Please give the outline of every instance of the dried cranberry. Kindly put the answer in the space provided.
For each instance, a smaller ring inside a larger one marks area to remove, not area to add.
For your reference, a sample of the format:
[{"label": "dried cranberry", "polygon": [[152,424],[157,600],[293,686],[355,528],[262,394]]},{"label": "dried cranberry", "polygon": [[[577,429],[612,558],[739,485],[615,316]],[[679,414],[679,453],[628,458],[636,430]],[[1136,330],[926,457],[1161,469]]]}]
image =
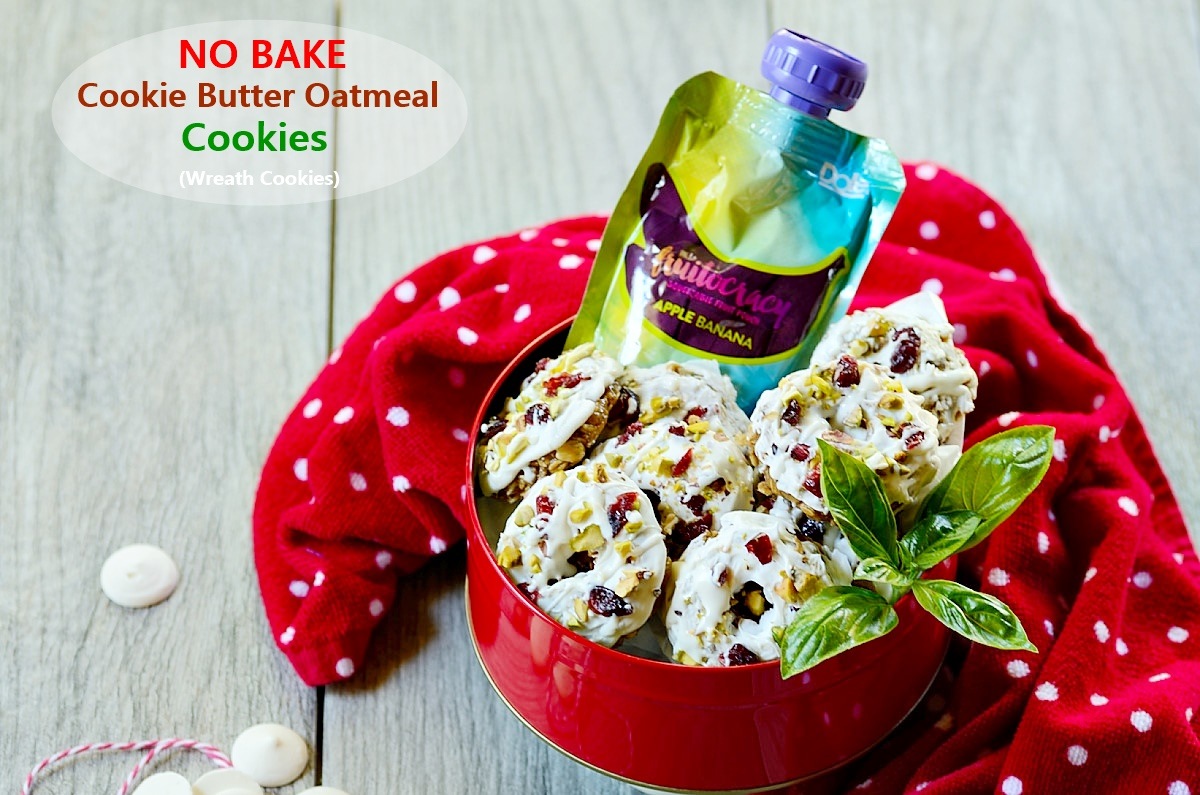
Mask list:
[{"label": "dried cranberry", "polygon": [[909,371],[917,362],[920,352],[920,337],[911,326],[893,331],[893,338],[897,343],[890,361],[891,370],[896,373],[903,373]]},{"label": "dried cranberry", "polygon": [[650,501],[652,509],[657,513],[661,500],[660,496],[655,490],[646,489],[644,492]]},{"label": "dried cranberry", "polygon": [[823,543],[826,529],[824,524],[817,520],[802,514],[797,523],[796,532],[799,537],[805,539],[819,543]]},{"label": "dried cranberry", "polygon": [[673,424],[668,427],[668,432],[674,435],[682,437],[686,435],[687,429],[685,425],[677,424]]},{"label": "dried cranberry", "polygon": [[702,513],[706,503],[706,501],[702,494],[697,494],[683,501],[683,503],[695,516],[699,517]]},{"label": "dried cranberry", "polygon": [[791,458],[796,461],[801,462],[807,461],[811,456],[811,448],[805,444],[797,444],[791,448],[790,453]]},{"label": "dried cranberry", "polygon": [[547,495],[540,495],[535,499],[536,512],[539,514],[545,514],[550,515],[553,511],[556,503]]},{"label": "dried cranberry", "polygon": [[718,493],[725,493],[727,490],[727,481],[723,478],[716,478],[708,484],[708,488]]},{"label": "dried cranberry", "polygon": [[842,388],[848,388],[859,384],[861,379],[861,375],[857,361],[852,356],[844,355],[839,358],[835,368],[833,379],[836,385]]},{"label": "dried cranberry", "polygon": [[794,427],[798,425],[802,414],[802,410],[798,401],[794,398],[789,400],[784,410],[781,415],[781,420]]},{"label": "dried cranberry", "polygon": [[607,508],[607,517],[614,537],[623,529],[628,522],[628,512],[632,511],[638,496],[636,492],[627,492],[618,496],[612,504]]},{"label": "dried cranberry", "polygon": [[554,397],[560,389],[564,388],[571,389],[589,378],[578,373],[562,373],[550,377],[543,383],[543,388],[547,396]]},{"label": "dried cranberry", "polygon": [[725,656],[726,661],[729,666],[737,666],[753,664],[760,662],[759,656],[741,644],[733,644]]},{"label": "dried cranberry", "polygon": [[530,425],[537,425],[546,423],[551,420],[551,413],[549,407],[544,403],[535,403],[528,407],[525,413],[526,422]]},{"label": "dried cranberry", "polygon": [[540,595],[536,589],[531,589],[527,583],[517,583],[517,588],[528,598],[536,604],[538,601]]},{"label": "dried cranberry", "polygon": [[668,556],[673,559],[679,558],[695,538],[711,530],[713,523],[713,515],[705,514],[695,521],[678,523],[667,540]]},{"label": "dried cranberry", "polygon": [[486,442],[504,430],[508,423],[502,418],[496,417],[485,422],[480,429],[480,443]]},{"label": "dried cranberry", "polygon": [[694,419],[702,419],[708,414],[708,409],[704,407],[696,407],[689,409],[685,415],[685,421],[690,423]]},{"label": "dried cranberry", "polygon": [[550,357],[544,357],[539,359],[535,366],[535,372],[541,372],[548,366],[551,361]]},{"label": "dried cranberry", "polygon": [[567,562],[571,565],[575,567],[578,572],[587,572],[592,571],[594,564],[594,558],[591,553],[584,551],[580,551],[574,553],[568,557]]},{"label": "dried cranberry", "polygon": [[821,484],[821,468],[818,462],[808,474],[802,484],[805,489],[815,496],[822,497]]},{"label": "dried cranberry", "polygon": [[639,433],[644,429],[644,425],[640,422],[632,422],[618,438],[618,444],[626,444],[633,436]]},{"label": "dried cranberry", "polygon": [[631,615],[633,611],[632,605],[613,591],[603,586],[595,586],[589,594],[588,604],[592,611],[602,616],[610,616],[614,615],[623,616]]},{"label": "dried cranberry", "polygon": [[731,575],[729,569],[726,567],[721,569],[721,571],[717,579],[717,585],[722,586],[728,582]]},{"label": "dried cranberry", "polygon": [[692,448],[689,448],[674,465],[671,471],[672,476],[677,478],[682,476],[687,470],[692,462],[693,454]]},{"label": "dried cranberry", "polygon": [[625,387],[620,387],[618,396],[609,413],[609,422],[615,422],[620,425],[624,426],[636,421],[639,415],[639,408],[638,399],[635,393]]},{"label": "dried cranberry", "polygon": [[745,546],[749,552],[755,556],[761,564],[765,565],[769,564],[773,556],[773,546],[770,539],[767,535],[763,534],[748,541]]},{"label": "dried cranberry", "polygon": [[912,450],[919,446],[925,439],[925,432],[918,430],[905,439],[905,450]]}]

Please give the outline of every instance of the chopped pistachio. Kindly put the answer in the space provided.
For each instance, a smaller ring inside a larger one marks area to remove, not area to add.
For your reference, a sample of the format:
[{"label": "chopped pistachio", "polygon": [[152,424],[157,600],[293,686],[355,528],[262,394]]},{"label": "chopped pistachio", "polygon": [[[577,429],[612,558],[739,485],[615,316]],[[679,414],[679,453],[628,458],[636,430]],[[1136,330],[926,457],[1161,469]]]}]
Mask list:
[{"label": "chopped pistachio", "polygon": [[587,503],[583,503],[569,512],[569,518],[572,523],[582,523],[588,519],[593,513],[591,505]]},{"label": "chopped pistachio", "polygon": [[528,563],[528,570],[534,574],[541,573],[542,569],[541,565],[540,558],[533,556]]},{"label": "chopped pistachio", "polygon": [[623,598],[633,591],[640,581],[637,571],[631,569],[624,573],[614,589],[615,593],[619,596]]},{"label": "chopped pistachio", "polygon": [[584,551],[588,552],[595,551],[604,545],[604,539],[599,525],[594,523],[588,525],[570,541],[570,547],[573,552],[580,552]]},{"label": "chopped pistachio", "polygon": [[581,598],[576,598],[574,601],[574,611],[575,615],[580,622],[586,622],[588,615],[588,606],[586,601]]},{"label": "chopped pistachio", "polygon": [[555,453],[556,458],[571,463],[578,463],[584,458],[586,451],[582,443],[576,439],[571,439],[558,448]]},{"label": "chopped pistachio", "polygon": [[597,483],[605,483],[609,482],[609,479],[607,471],[603,465],[597,464],[595,468],[595,475]]},{"label": "chopped pistachio", "polygon": [[632,554],[632,542],[625,540],[626,541],[617,542],[614,546],[614,550],[620,558],[626,558]]},{"label": "chopped pistachio", "polygon": [[684,665],[697,666],[700,664],[695,660],[685,651],[680,651],[676,653],[676,660]]},{"label": "chopped pistachio", "polygon": [[554,482],[555,486],[561,488],[565,483],[566,478],[566,474],[565,470],[561,470],[563,471],[556,472],[554,476]]},{"label": "chopped pistachio", "polygon": [[529,439],[524,436],[520,436],[513,439],[506,452],[506,456],[509,461],[514,461],[520,453],[524,451],[529,446]]},{"label": "chopped pistachio", "polygon": [[708,421],[700,420],[694,420],[688,424],[687,431],[698,436],[707,432],[710,426]]},{"label": "chopped pistachio", "polygon": [[513,514],[513,520],[516,526],[521,527],[528,526],[534,517],[534,508],[527,504],[521,504]]},{"label": "chopped pistachio", "polygon": [[766,601],[761,591],[755,590],[746,595],[746,607],[756,616],[760,616],[765,612],[766,606]]},{"label": "chopped pistachio", "polygon": [[791,577],[785,572],[782,577],[781,581],[776,584],[773,589],[776,594],[790,604],[794,604],[800,601],[800,596]]},{"label": "chopped pistachio", "polygon": [[519,564],[521,557],[521,553],[519,549],[511,544],[502,549],[498,556],[497,561],[500,566],[507,569]]}]

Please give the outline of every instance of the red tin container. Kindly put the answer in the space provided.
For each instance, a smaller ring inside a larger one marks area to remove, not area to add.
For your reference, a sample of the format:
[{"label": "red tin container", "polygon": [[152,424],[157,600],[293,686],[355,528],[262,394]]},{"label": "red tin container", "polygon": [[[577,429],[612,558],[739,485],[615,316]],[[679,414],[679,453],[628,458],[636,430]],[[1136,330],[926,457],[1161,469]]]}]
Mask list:
[{"label": "red tin container", "polygon": [[[553,747],[587,766],[640,787],[670,791],[741,792],[779,788],[807,780],[814,784],[796,791],[822,790],[813,779],[863,754],[890,733],[922,699],[944,658],[949,631],[907,596],[896,604],[900,625],[884,637],[829,660],[799,676],[782,680],[777,661],[730,668],[699,668],[646,659],[597,645],[560,625],[531,604],[495,561],[492,546],[479,519],[476,489],[469,492],[467,611],[474,645],[482,667],[500,697],[522,722]],[[476,419],[474,431],[513,393],[540,357],[561,353],[565,323],[531,344],[497,380]],[[931,577],[954,578],[953,558],[930,572]],[[468,467],[468,484],[476,484],[473,461]]]}]

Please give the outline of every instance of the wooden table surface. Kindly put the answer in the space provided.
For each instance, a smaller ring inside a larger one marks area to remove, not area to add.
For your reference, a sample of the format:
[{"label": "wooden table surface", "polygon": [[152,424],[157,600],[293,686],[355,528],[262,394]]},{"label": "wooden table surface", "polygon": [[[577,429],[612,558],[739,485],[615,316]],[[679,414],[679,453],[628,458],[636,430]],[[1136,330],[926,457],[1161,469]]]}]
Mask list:
[{"label": "wooden table surface", "polygon": [[[229,745],[243,728],[269,719],[295,727],[316,750],[315,763],[293,791],[322,782],[358,795],[409,793],[618,792],[624,787],[572,763],[541,744],[495,699],[470,650],[463,615],[461,546],[404,583],[363,673],[346,686],[304,688],[270,640],[251,563],[249,518],[260,465],[282,419],[334,345],[393,280],[440,250],[556,217],[610,209],[639,156],[674,85],[708,68],[756,84],[760,49],[773,28],[788,25],[842,46],[871,63],[872,76],[865,97],[846,123],[886,139],[905,160],[934,159],[980,182],[1017,217],[1069,304],[1095,333],[1138,407],[1192,526],[1200,517],[1200,421],[1179,391],[1200,368],[1200,348],[1186,337],[1200,298],[1200,146],[1200,58],[1193,0],[932,0],[618,1],[299,0],[282,11],[266,0],[144,3],[5,1],[0,43],[0,348],[0,786],[11,792],[39,757],[78,742],[185,735]],[[134,36],[188,23],[272,16],[340,24],[403,42],[443,65],[465,89],[471,114],[467,133],[450,155],[415,179],[338,203],[269,208],[204,205],[147,194],[103,177],[66,152],[52,130],[49,108],[57,84],[87,57]],[[117,609],[99,592],[99,565],[114,548],[137,541],[160,544],[180,563],[184,581],[173,599],[147,612]],[[112,793],[134,758],[82,760],[56,769],[41,792]],[[179,754],[160,767],[197,775],[205,763]]]}]

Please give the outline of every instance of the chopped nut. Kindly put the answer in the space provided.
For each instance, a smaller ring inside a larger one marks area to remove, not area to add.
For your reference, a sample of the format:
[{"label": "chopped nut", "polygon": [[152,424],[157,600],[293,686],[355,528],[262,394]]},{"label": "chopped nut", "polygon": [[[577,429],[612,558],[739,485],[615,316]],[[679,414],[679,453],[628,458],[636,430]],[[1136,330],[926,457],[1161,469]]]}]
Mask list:
[{"label": "chopped nut", "polygon": [[540,558],[533,556],[527,564],[530,572],[537,574],[537,573],[541,573],[542,569],[541,567]]},{"label": "chopped nut", "polygon": [[640,581],[637,570],[628,570],[621,577],[614,590],[617,595],[623,598],[633,591]]},{"label": "chopped nut", "polygon": [[627,540],[625,541],[617,542],[614,546],[614,551],[622,558],[628,558],[632,553],[632,542]]},{"label": "chopped nut", "polygon": [[781,581],[777,583],[773,588],[774,592],[790,604],[794,604],[800,601],[800,595],[796,588],[793,580],[785,572],[782,577]]},{"label": "chopped nut", "polygon": [[903,400],[901,396],[894,393],[890,392],[880,397],[878,404],[881,409],[891,411],[896,411],[903,407]]},{"label": "chopped nut", "polygon": [[687,428],[688,432],[698,436],[707,432],[710,426],[708,421],[700,420],[694,420],[688,424]]},{"label": "chopped nut", "polygon": [[580,622],[586,622],[588,615],[588,604],[583,598],[576,598],[574,601],[574,611],[575,615]]},{"label": "chopped nut", "polygon": [[569,511],[569,515],[570,522],[577,523],[582,523],[588,519],[593,513],[592,507],[589,504],[585,503]]},{"label": "chopped nut", "polygon": [[604,545],[604,539],[599,525],[593,523],[586,527],[570,541],[570,548],[575,552],[588,552],[595,551]]},{"label": "chopped nut", "polygon": [[555,472],[554,481],[555,486],[561,488],[565,484],[566,476],[566,472],[564,471]]},{"label": "chopped nut", "polygon": [[504,456],[510,461],[515,461],[519,454],[525,450],[529,444],[528,438],[524,436],[518,436],[511,442]]},{"label": "chopped nut", "polygon": [[586,451],[582,443],[579,440],[573,439],[568,441],[558,448],[555,453],[556,458],[571,463],[577,463],[583,460]]},{"label": "chopped nut", "polygon": [[757,590],[748,592],[745,599],[746,607],[756,616],[760,616],[765,612],[766,606],[766,601],[761,592]]},{"label": "chopped nut", "polygon": [[534,517],[534,511],[532,507],[527,504],[520,505],[513,515],[514,524],[519,527],[523,527],[528,526]]},{"label": "chopped nut", "polygon": [[624,528],[626,531],[631,532],[637,531],[643,527],[643,522],[639,519],[631,519],[626,524]]},{"label": "chopped nut", "polygon": [[801,600],[807,600],[824,589],[825,585],[819,577],[806,573],[797,590]]},{"label": "chopped nut", "polygon": [[519,549],[511,544],[502,549],[498,556],[497,561],[500,566],[507,569],[519,564],[521,560],[521,553]]},{"label": "chopped nut", "polygon": [[685,651],[680,651],[676,653],[676,660],[684,665],[697,666],[700,664],[695,660]]},{"label": "chopped nut", "polygon": [[601,483],[605,483],[609,482],[608,474],[603,465],[597,464],[595,468],[595,472],[596,482]]}]

